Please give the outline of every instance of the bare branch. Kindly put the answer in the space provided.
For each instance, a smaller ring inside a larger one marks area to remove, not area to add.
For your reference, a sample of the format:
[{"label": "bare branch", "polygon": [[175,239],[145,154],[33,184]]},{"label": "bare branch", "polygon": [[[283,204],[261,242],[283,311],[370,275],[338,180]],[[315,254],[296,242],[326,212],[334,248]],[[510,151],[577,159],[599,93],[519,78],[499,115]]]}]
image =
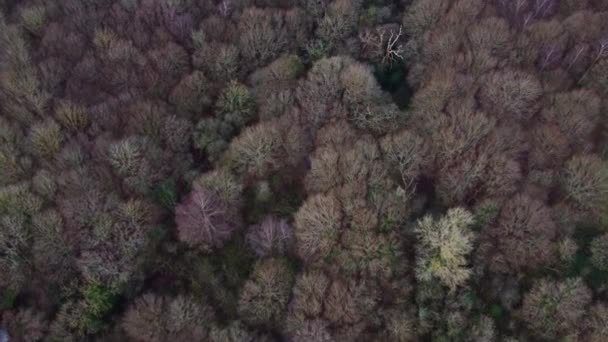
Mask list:
[{"label": "bare branch", "polygon": [[599,44],[596,56],[594,60],[593,61],[579,80],[578,83],[579,84],[583,81],[590,71],[595,65],[597,62],[606,57],[608,57],[608,39],[603,39],[598,42]]},{"label": "bare branch", "polygon": [[534,12],[529,12],[531,13],[526,14],[524,18],[523,25],[524,27],[528,25],[535,17],[535,16]]},{"label": "bare branch", "polygon": [[561,54],[558,48],[554,45],[550,45],[542,50],[542,58],[539,63],[540,71],[544,71],[547,68],[552,68],[556,66],[561,60]]},{"label": "bare branch", "polygon": [[398,34],[391,30],[390,35],[386,49],[385,55],[383,59],[383,63],[387,61],[390,63],[394,62],[397,58],[403,60],[403,55],[404,50],[402,44],[396,45],[399,39],[402,35],[402,26],[400,26]]},{"label": "bare branch", "polygon": [[385,28],[377,28],[373,31],[367,29],[358,36],[365,47],[372,50],[372,57],[381,59],[381,63],[392,63],[398,59],[403,60],[403,56],[404,50],[403,46],[399,44],[399,40],[403,34],[403,29],[401,25],[398,32],[390,29],[388,39],[385,39],[387,31]]},{"label": "bare branch", "polygon": [[597,59],[605,58],[608,57],[608,38],[605,38],[599,42],[599,46],[598,50]]},{"label": "bare branch", "polygon": [[555,4],[554,0],[537,0],[535,1],[534,12],[534,17],[537,18],[541,18],[546,16],[549,15]]},{"label": "bare branch", "polygon": [[516,0],[514,3],[514,12],[515,14],[519,13],[522,9],[524,9],[527,3],[527,0]]},{"label": "bare branch", "polygon": [[568,65],[569,66],[565,69],[568,71],[570,70],[572,66],[576,63],[586,49],[587,48],[583,45],[584,46],[580,46],[576,52],[576,53]]},{"label": "bare branch", "polygon": [[218,4],[218,8],[220,15],[222,15],[224,17],[229,17],[231,13],[233,8],[231,0],[223,0]]}]

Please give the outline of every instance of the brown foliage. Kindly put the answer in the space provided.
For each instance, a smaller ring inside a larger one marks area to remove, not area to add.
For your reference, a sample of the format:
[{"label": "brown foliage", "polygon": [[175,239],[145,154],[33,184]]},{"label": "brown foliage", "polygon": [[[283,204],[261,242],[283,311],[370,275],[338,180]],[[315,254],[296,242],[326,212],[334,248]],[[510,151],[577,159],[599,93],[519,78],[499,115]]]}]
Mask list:
[{"label": "brown foliage", "polygon": [[468,41],[470,44],[469,52],[473,55],[472,66],[477,72],[481,73],[489,70],[498,65],[500,59],[505,57],[509,51],[511,35],[507,22],[500,18],[491,17],[483,19],[468,29]]},{"label": "brown foliage", "polygon": [[253,91],[259,106],[260,120],[266,120],[275,119],[289,110],[295,103],[295,88],[297,85],[297,80],[304,69],[302,61],[298,56],[292,55],[285,55],[275,60],[266,67],[258,70],[250,76],[250,80],[254,87]]},{"label": "brown foliage", "polygon": [[608,169],[606,162],[594,155],[577,155],[567,161],[561,175],[561,183],[566,195],[566,199],[573,202],[574,205],[584,212],[588,212],[596,216],[605,214],[605,206],[608,199]]},{"label": "brown foliage", "polygon": [[67,238],[62,218],[58,212],[52,209],[40,213],[35,215],[32,219],[33,232],[32,230],[33,243],[32,247],[33,261],[36,266],[38,271],[49,279],[60,282],[66,280],[66,277],[73,275],[74,265],[73,254],[73,241]]},{"label": "brown foliage", "polygon": [[328,45],[330,49],[342,44],[350,35],[356,27],[360,5],[357,1],[349,0],[335,0],[329,4],[323,18],[319,23],[316,32],[323,42]]},{"label": "brown foliage", "polygon": [[324,272],[317,270],[312,270],[300,274],[296,279],[293,291],[293,295],[290,307],[290,320],[301,321],[308,319],[312,319],[320,316],[323,310],[323,303],[325,298],[325,294],[330,284],[330,280]]},{"label": "brown foliage", "polygon": [[567,137],[563,134],[557,125],[553,124],[546,124],[533,129],[531,136],[531,146],[529,163],[532,167],[541,169],[548,167],[555,167],[562,164],[566,158],[570,155],[571,151]]},{"label": "brown foliage", "polygon": [[310,341],[327,342],[331,342],[335,341],[331,335],[328,330],[328,325],[329,325],[326,321],[318,319],[319,320],[308,320],[302,323],[300,328],[294,332],[292,340],[295,342],[305,342]]},{"label": "brown foliage", "polygon": [[523,179],[522,168],[519,162],[503,154],[496,155],[493,155],[488,161],[488,165],[485,171],[483,182],[483,188],[487,196],[498,198],[506,198],[517,191],[519,183]]},{"label": "brown foliage", "polygon": [[459,56],[458,51],[461,45],[461,38],[456,30],[446,28],[442,30],[434,30],[427,33],[428,37],[428,43],[421,48],[421,58],[428,67],[440,69],[454,64]]},{"label": "brown foliage", "polygon": [[337,105],[341,91],[343,88],[340,81],[340,73],[352,62],[349,58],[341,57],[330,57],[332,58],[323,59],[315,63],[312,68],[308,73],[306,79],[301,81],[300,85],[296,91],[298,102],[302,107],[307,118],[308,123],[312,128],[317,129],[329,120],[333,107]]},{"label": "brown foliage", "polygon": [[231,143],[224,157],[226,165],[237,174],[250,178],[264,178],[277,169],[286,160],[283,147],[283,138],[279,129],[277,122],[261,122],[256,125],[245,128]]},{"label": "brown foliage", "polygon": [[240,51],[246,59],[255,65],[259,66],[265,64],[278,55],[279,51],[283,49],[287,43],[284,25],[284,17],[282,13],[269,9],[260,9],[251,7],[245,10],[240,17],[238,26]]},{"label": "brown foliage", "polygon": [[561,335],[575,333],[577,327],[580,323],[591,300],[591,292],[580,278],[570,278],[560,282],[547,279],[542,279],[535,284],[530,291],[524,298],[522,309],[522,317],[531,329],[537,336],[550,339],[556,338]]},{"label": "brown foliage", "polygon": [[309,263],[317,261],[328,255],[337,240],[340,233],[342,222],[342,210],[340,204],[333,194],[323,195],[319,194],[308,198],[295,215],[295,225],[296,251],[297,255],[305,261]]},{"label": "brown foliage", "polygon": [[590,308],[590,313],[586,319],[584,326],[585,337],[588,341],[593,342],[600,342],[606,340],[608,337],[608,331],[606,328],[608,325],[607,319],[608,317],[608,307],[603,303],[599,303]]},{"label": "brown foliage", "polygon": [[338,166],[339,153],[332,147],[325,147],[323,148],[317,148],[312,154],[310,162],[311,164],[310,169],[306,177],[306,188],[308,193],[312,193],[325,192],[330,190],[338,185],[340,180]]},{"label": "brown foliage", "polygon": [[151,293],[147,293],[136,299],[126,312],[122,325],[131,338],[138,341],[160,342],[170,340],[204,340],[214,318],[214,314],[211,308],[198,302],[195,298],[179,296],[174,298],[162,297]]},{"label": "brown foliage", "polygon": [[447,10],[449,6],[449,1],[445,0],[436,1],[428,0],[415,0],[405,13],[403,19],[403,23],[407,33],[415,37],[421,37],[424,32],[432,27],[441,17]]},{"label": "brown foliage", "polygon": [[40,312],[36,312],[32,309],[23,309],[16,312],[12,311],[5,311],[2,316],[0,321],[7,330],[11,341],[33,342],[40,341],[45,337],[48,329],[48,323],[44,318],[44,314]]},{"label": "brown foliage", "polygon": [[[276,339],[303,341],[527,340],[606,340],[605,284],[598,280],[605,268],[608,240],[603,230],[608,216],[608,179],[605,114],[608,89],[608,4],[607,0],[403,0],[393,1],[331,0],[0,0],[0,284],[1,338],[22,341],[165,341],[264,342]],[[499,305],[510,311],[500,323],[484,315],[497,314]],[[447,207],[463,208],[435,221],[431,216]],[[91,282],[109,297],[89,299]],[[553,280],[532,281],[548,271]],[[558,279],[575,271],[582,279]],[[416,276],[416,298],[409,292]],[[213,309],[199,300],[208,296]]]},{"label": "brown foliage", "polygon": [[578,41],[590,43],[594,40],[599,38],[606,26],[604,13],[597,12],[587,9],[579,11],[573,12],[571,15],[564,19],[564,25],[567,31]]},{"label": "brown foliage", "polygon": [[329,287],[326,294],[324,308],[323,317],[334,324],[339,325],[352,326],[368,318],[367,317],[375,307],[378,299],[378,295],[373,289],[368,287],[366,283],[353,280],[349,280],[335,279]]},{"label": "brown foliage", "polygon": [[211,88],[211,84],[202,72],[197,71],[183,78],[172,91],[169,97],[169,101],[176,106],[179,113],[185,116],[189,113],[193,113],[197,114],[205,110],[211,103],[211,98],[213,94]]},{"label": "brown foliage", "polygon": [[152,222],[158,220],[158,209],[146,202],[139,200],[131,200],[121,203],[112,203],[111,196],[98,198],[98,201],[108,201],[99,205],[106,206],[92,217],[97,221],[85,223],[92,226],[78,232],[81,252],[77,261],[77,266],[84,279],[90,282],[98,282],[109,288],[115,289],[131,281],[133,276],[139,272],[142,261],[141,257],[146,248]]},{"label": "brown foliage", "polygon": [[551,210],[542,202],[524,195],[516,195],[505,203],[497,219],[496,224],[482,233],[482,241],[493,246],[487,250],[491,253],[489,261],[490,267],[493,271],[500,272],[519,273],[524,271],[533,270],[539,267],[547,265],[553,261],[554,249],[554,239],[556,235],[556,227],[552,219]]},{"label": "brown foliage", "polygon": [[220,82],[236,78],[240,68],[240,56],[238,48],[233,45],[214,41],[205,42],[204,45],[195,51],[192,57],[194,66],[201,69],[214,80]]},{"label": "brown foliage", "polygon": [[448,69],[439,71],[433,72],[424,83],[420,85],[418,90],[412,99],[412,107],[414,111],[414,116],[426,117],[426,120],[420,120],[414,125],[421,127],[425,133],[430,134],[436,130],[437,121],[434,117],[439,117],[441,113],[445,108],[449,100],[454,97],[458,97],[462,90],[460,82],[461,76],[453,69]]},{"label": "brown foliage", "polygon": [[487,112],[496,112],[502,116],[507,115],[515,119],[525,121],[531,118],[539,109],[539,101],[542,95],[542,86],[535,76],[518,70],[504,70],[491,73],[485,80],[484,85],[480,91],[480,98],[482,106]]},{"label": "brown foliage", "polygon": [[243,286],[240,295],[238,311],[243,319],[252,324],[275,324],[280,320],[288,302],[292,284],[293,275],[286,260],[284,259],[265,259],[258,262],[254,267],[250,279]]},{"label": "brown foliage", "polygon": [[496,123],[496,119],[482,112],[475,112],[465,109],[447,117],[442,117],[438,120],[440,126],[433,136],[433,143],[435,146],[438,162],[443,165],[447,165],[456,160],[464,154],[468,154],[477,147],[483,140],[487,136],[495,129]]},{"label": "brown foliage", "polygon": [[574,146],[584,146],[584,144],[590,137],[598,122],[601,106],[601,100],[593,91],[587,90],[576,90],[568,93],[559,93],[553,96],[551,106],[543,114],[543,118],[548,121],[557,124],[562,132]]},{"label": "brown foliage", "polygon": [[530,66],[535,64],[537,69],[541,72],[547,71],[560,65],[562,58],[568,47],[569,39],[568,33],[564,28],[562,21],[554,20],[542,21],[535,22],[526,27],[526,34],[521,36],[518,40],[516,44],[522,62]]}]

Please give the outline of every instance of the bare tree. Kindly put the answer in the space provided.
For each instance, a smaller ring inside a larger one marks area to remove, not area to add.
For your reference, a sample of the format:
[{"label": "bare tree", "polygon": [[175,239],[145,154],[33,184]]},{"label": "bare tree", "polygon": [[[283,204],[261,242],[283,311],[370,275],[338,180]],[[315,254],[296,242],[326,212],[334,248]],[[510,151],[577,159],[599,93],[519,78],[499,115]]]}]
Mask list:
[{"label": "bare tree", "polygon": [[233,5],[231,0],[222,0],[218,5],[218,10],[221,16],[226,17],[226,18],[230,16],[232,12],[233,8]]},{"label": "bare tree", "polygon": [[250,227],[246,237],[249,245],[257,255],[262,257],[272,255],[278,255],[285,254],[291,246],[293,239],[293,232],[291,227],[285,219],[279,219],[272,217],[268,217],[259,224]]},{"label": "bare tree", "polygon": [[556,281],[545,278],[535,283],[529,292],[525,295],[522,306],[522,317],[524,321],[533,332],[540,337],[551,339],[555,339],[556,337],[575,330],[575,328],[585,316],[585,312],[592,299],[592,292],[580,278],[569,278],[562,281]]},{"label": "bare tree", "polygon": [[184,202],[176,207],[176,220],[179,239],[190,245],[202,247],[205,250],[209,250],[215,247],[221,247],[226,240],[230,237],[234,229],[227,214],[227,209],[219,198],[210,193],[196,190],[187,197]]},{"label": "bare tree", "polygon": [[404,46],[398,42],[403,34],[402,26],[400,26],[398,31],[391,29],[387,30],[386,28],[379,27],[374,30],[366,30],[359,34],[359,37],[361,41],[367,48],[372,50],[372,57],[380,59],[383,64],[391,64],[399,60],[403,60]]},{"label": "bare tree", "polygon": [[541,72],[546,69],[550,69],[554,68],[559,65],[562,57],[562,53],[558,46],[552,44],[542,49],[541,54],[538,64]]},{"label": "bare tree", "polygon": [[569,71],[576,63],[580,58],[584,57],[586,50],[587,52],[588,46],[586,45],[579,45],[575,47],[573,51],[567,59],[568,60],[566,70]]},{"label": "bare tree", "polygon": [[578,84],[581,84],[582,82],[589,73],[590,70],[594,67],[597,62],[604,58],[608,57],[608,38],[607,38],[600,40],[597,44],[597,52],[592,62],[578,81]]},{"label": "bare tree", "polygon": [[502,15],[521,28],[525,27],[530,24],[535,20],[546,18],[552,15],[558,7],[558,2],[555,0],[497,0],[497,6],[498,10]]}]

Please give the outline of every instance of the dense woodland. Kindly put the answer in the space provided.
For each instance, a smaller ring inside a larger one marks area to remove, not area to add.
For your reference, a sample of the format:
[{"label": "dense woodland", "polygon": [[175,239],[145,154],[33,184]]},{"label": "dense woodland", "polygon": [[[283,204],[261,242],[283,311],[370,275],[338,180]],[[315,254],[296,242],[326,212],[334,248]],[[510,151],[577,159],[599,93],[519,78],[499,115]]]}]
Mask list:
[{"label": "dense woodland", "polygon": [[608,0],[166,0],[0,0],[0,341],[270,342],[415,341],[525,342],[530,341],[608,341],[608,155],[606,125],[608,110]]}]

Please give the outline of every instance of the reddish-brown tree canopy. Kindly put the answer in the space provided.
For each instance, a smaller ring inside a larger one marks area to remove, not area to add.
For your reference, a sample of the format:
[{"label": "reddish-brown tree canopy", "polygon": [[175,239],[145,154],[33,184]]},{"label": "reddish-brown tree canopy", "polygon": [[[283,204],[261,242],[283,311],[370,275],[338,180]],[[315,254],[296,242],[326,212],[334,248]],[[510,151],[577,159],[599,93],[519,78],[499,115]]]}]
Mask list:
[{"label": "reddish-brown tree canopy", "polygon": [[200,190],[195,190],[186,197],[180,204],[176,206],[175,215],[179,239],[184,242],[194,247],[199,247],[207,252],[220,247],[231,237],[232,233],[236,228],[229,216],[228,210],[218,197],[211,193]]}]

